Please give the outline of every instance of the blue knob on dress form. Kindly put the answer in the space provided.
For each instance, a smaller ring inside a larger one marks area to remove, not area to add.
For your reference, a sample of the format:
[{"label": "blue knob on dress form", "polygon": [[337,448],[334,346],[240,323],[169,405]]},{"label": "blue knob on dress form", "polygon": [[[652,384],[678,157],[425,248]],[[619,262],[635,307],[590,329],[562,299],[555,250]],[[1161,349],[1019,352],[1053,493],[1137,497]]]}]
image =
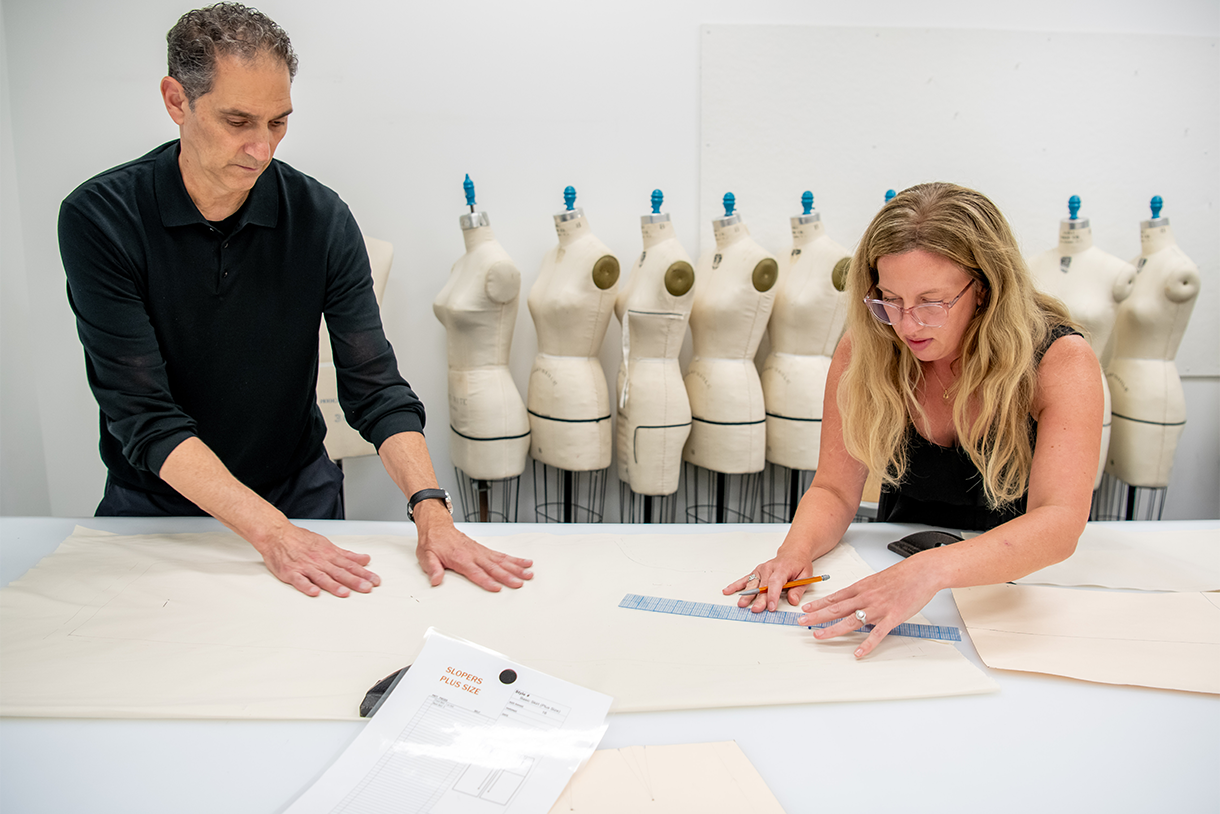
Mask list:
[{"label": "blue knob on dress form", "polygon": [[474,185],[468,174],[467,174],[463,183],[463,187],[465,194],[467,205],[471,207],[471,211],[473,211],[476,204],[475,201],[475,194]]},{"label": "blue knob on dress form", "polygon": [[576,192],[573,186],[570,185],[564,188],[564,200],[567,211],[572,211],[574,208],[574,203],[576,199]]},{"label": "blue knob on dress form", "polygon": [[660,208],[663,202],[663,192],[659,189],[655,189],[651,194],[651,198],[652,214],[660,214]]},{"label": "blue knob on dress form", "polygon": [[732,215],[735,207],[735,197],[733,193],[729,192],[723,196],[723,203],[725,210],[725,217],[728,217]]},{"label": "blue knob on dress form", "polygon": [[887,203],[896,196],[897,193],[892,189],[888,189],[885,194],[885,202]]},{"label": "blue knob on dress form", "polygon": [[1081,204],[1081,199],[1076,195],[1072,195],[1069,199],[1068,206],[1071,221],[1078,219],[1078,214]]},{"label": "blue knob on dress form", "polygon": [[1152,216],[1153,219],[1158,219],[1161,217],[1160,213],[1163,207],[1163,199],[1158,195],[1152,198],[1150,203]]},{"label": "blue knob on dress form", "polygon": [[813,207],[814,199],[812,192],[807,190],[801,195],[801,200],[804,210],[803,215],[810,215]]}]

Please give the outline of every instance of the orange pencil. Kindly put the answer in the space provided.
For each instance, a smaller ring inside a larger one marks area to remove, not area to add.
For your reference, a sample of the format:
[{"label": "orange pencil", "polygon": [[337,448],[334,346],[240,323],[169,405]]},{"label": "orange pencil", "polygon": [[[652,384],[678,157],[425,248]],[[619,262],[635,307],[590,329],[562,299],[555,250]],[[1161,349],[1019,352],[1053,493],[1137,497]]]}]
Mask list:
[{"label": "orange pencil", "polygon": [[[789,582],[784,585],[781,590],[785,590],[818,582],[830,580],[828,575],[822,575]],[[755,595],[767,592],[769,586],[762,586],[761,588],[745,590],[738,593],[739,596],[750,595]]]}]

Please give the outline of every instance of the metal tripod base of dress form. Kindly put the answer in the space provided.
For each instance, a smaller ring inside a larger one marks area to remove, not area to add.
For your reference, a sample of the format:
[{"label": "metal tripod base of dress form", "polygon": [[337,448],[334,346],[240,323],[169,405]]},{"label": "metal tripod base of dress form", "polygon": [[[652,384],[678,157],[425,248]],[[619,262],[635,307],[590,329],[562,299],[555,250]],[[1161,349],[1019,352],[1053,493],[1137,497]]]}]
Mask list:
[{"label": "metal tripod base of dress form", "polygon": [[738,474],[729,474],[717,472],[686,462],[683,466],[683,471],[686,523],[757,523],[762,472]]},{"label": "metal tripod base of dress form", "polygon": [[603,521],[608,468],[585,471],[565,470],[533,460],[532,465],[536,523],[599,523]]},{"label": "metal tripod base of dress form", "polygon": [[1157,521],[1162,520],[1168,487],[1141,487],[1130,485],[1108,472],[1103,474],[1100,485],[1094,493],[1089,519],[1099,521]]},{"label": "metal tripod base of dress form", "polygon": [[455,467],[460,501],[461,519],[465,522],[517,522],[520,481],[520,476],[495,480],[471,478],[460,469]]}]

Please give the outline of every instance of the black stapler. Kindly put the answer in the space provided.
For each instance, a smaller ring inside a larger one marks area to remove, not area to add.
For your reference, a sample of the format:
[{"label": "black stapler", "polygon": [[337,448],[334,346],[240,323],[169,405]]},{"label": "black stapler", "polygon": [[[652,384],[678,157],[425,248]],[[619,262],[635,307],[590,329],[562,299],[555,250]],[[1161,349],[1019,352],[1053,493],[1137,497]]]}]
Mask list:
[{"label": "black stapler", "polygon": [[901,539],[888,544],[887,548],[905,558],[922,551],[960,541],[965,538],[950,532],[931,530],[926,530],[913,533]]}]

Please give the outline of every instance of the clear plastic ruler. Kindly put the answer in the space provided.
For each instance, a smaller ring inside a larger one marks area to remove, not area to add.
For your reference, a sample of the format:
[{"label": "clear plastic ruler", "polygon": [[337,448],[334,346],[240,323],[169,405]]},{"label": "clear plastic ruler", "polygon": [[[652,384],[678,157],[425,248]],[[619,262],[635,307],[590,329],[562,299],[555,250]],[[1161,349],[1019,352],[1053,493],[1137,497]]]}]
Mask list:
[{"label": "clear plastic ruler", "polygon": [[[748,608],[740,608],[735,605],[706,603],[627,594],[618,607],[687,616],[764,624],[801,626],[797,620],[802,614],[789,611],[782,611],[755,613]],[[957,627],[915,623],[901,623],[890,631],[891,635],[956,642],[961,641],[961,632]],[[832,621],[808,627],[827,627],[841,620]],[[859,631],[866,633],[871,632],[874,626],[870,624],[863,627]]]}]

